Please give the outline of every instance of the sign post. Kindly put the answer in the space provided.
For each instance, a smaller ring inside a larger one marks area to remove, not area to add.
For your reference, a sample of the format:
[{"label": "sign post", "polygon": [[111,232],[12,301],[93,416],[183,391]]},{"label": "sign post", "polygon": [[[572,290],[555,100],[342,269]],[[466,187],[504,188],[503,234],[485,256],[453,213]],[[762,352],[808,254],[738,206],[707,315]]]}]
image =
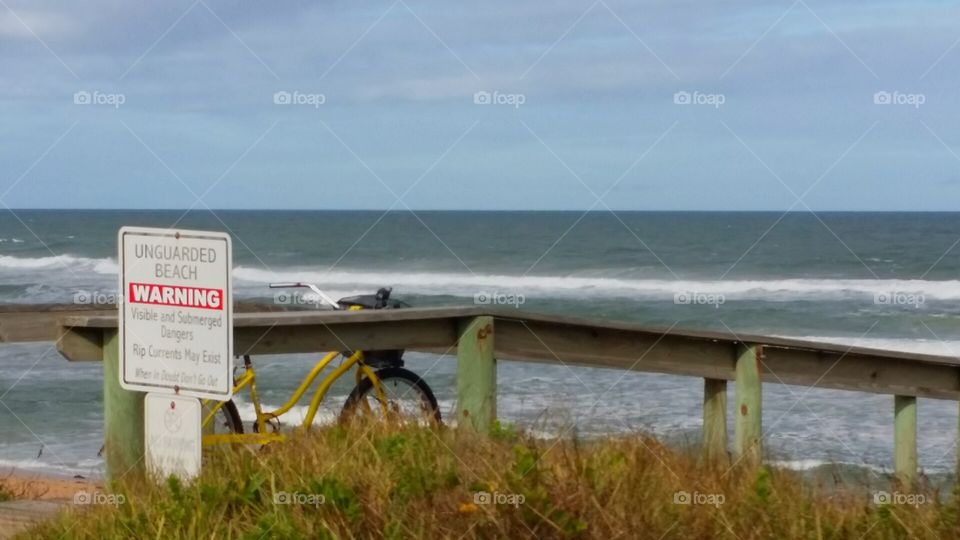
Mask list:
[{"label": "sign post", "polygon": [[200,431],[200,403],[198,398],[225,401],[231,399],[233,366],[232,244],[226,233],[135,227],[123,227],[118,233],[121,301],[118,332],[119,382],[122,389],[149,393],[144,401],[145,439],[148,468],[165,475],[174,474],[189,477],[199,473]]}]

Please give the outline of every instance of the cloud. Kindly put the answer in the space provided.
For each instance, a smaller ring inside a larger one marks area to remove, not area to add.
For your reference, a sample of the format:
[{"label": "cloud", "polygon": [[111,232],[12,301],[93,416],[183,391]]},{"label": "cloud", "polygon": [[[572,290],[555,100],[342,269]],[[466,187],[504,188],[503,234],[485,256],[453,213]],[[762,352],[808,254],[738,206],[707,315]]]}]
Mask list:
[{"label": "cloud", "polygon": [[78,27],[67,17],[58,12],[27,9],[23,10],[0,12],[0,42],[29,41],[35,40],[37,35],[55,36],[59,37],[74,36],[78,34]]},{"label": "cloud", "polygon": [[[550,178],[567,172],[520,123],[521,119],[592,185],[606,186],[673,122],[680,122],[676,133],[659,145],[637,170],[638,180],[679,182],[693,195],[671,199],[664,189],[645,193],[624,182],[620,205],[673,204],[679,198],[693,207],[763,207],[763,196],[733,188],[769,184],[768,172],[722,127],[724,122],[776,171],[792,185],[807,186],[873,122],[880,122],[874,134],[844,160],[845,174],[874,178],[893,175],[885,159],[897,158],[896,170],[921,169],[934,158],[940,171],[955,166],[950,155],[923,129],[921,119],[956,148],[953,125],[936,119],[954,117],[960,102],[956,95],[960,49],[948,50],[956,40],[957,10],[935,2],[888,2],[866,6],[850,1],[770,4],[753,0],[719,4],[687,1],[649,3],[560,1],[550,5],[499,0],[478,4],[385,0],[372,3],[318,2],[243,3],[187,0],[149,3],[109,0],[80,3],[8,0],[11,11],[0,8],[0,111],[6,124],[0,157],[11,170],[24,171],[71,122],[81,124],[16,190],[18,204],[44,206],[61,178],[98,179],[92,199],[107,200],[111,190],[129,193],[129,179],[147,176],[158,182],[168,175],[119,122],[129,125],[184,177],[215,177],[275,120],[281,123],[223,185],[249,193],[267,170],[274,185],[331,194],[331,205],[348,206],[371,200],[342,187],[368,174],[319,121],[326,123],[374,169],[409,182],[436,160],[467,125],[480,125],[435,171],[445,174],[435,193],[418,190],[418,205],[451,204],[465,184],[496,176],[499,186],[549,194],[516,202],[567,206],[580,185],[574,180],[569,194],[552,196]],[[870,97],[884,89],[926,93],[927,101],[920,110],[875,107]],[[117,110],[73,105],[72,94],[81,90],[124,93],[126,104]],[[520,109],[474,106],[471,96],[479,90],[525,94],[526,104]],[[326,104],[318,108],[277,107],[272,100],[275,91],[324,93]],[[722,108],[678,107],[671,100],[676,91],[722,93],[726,100]],[[867,205],[871,202],[827,180],[817,193]],[[922,182],[929,204],[943,204],[941,174]],[[884,197],[925,204],[902,196],[909,186],[892,183]],[[718,200],[716,185],[725,185],[730,200]],[[110,156],[121,148],[140,157]]]}]

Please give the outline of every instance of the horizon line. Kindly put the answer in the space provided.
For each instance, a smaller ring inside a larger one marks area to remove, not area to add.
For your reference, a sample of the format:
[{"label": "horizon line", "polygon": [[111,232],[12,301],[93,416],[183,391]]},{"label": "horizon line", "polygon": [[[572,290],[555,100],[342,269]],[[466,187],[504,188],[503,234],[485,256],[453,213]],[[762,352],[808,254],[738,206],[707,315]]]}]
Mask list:
[{"label": "horizon line", "polygon": [[960,213],[960,210],[919,210],[915,209],[903,210],[846,209],[816,210],[748,209],[630,209],[608,210],[560,209],[454,209],[436,208],[414,209],[350,208],[209,208],[202,209],[186,208],[79,208],[7,207],[6,210],[12,213],[19,211],[41,211],[45,212],[68,211],[113,212],[181,212],[189,213],[244,212],[336,212],[340,213],[355,212],[403,213],[432,212],[495,213],[563,213],[601,214],[614,213],[774,213],[785,214],[864,213]]}]

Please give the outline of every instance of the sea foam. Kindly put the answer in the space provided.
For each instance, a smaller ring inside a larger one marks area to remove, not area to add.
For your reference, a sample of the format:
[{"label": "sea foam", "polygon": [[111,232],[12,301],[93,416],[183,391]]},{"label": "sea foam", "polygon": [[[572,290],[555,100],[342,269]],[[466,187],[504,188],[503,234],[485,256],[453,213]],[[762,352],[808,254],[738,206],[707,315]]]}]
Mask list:
[{"label": "sea foam", "polygon": [[[534,275],[458,272],[424,272],[401,269],[373,271],[343,268],[337,268],[327,271],[323,267],[281,268],[267,269],[240,265],[235,267],[233,274],[238,285],[247,290],[273,282],[300,281],[314,283],[324,289],[353,292],[372,291],[383,286],[392,286],[398,294],[471,296],[483,292],[519,293],[529,298],[565,298],[608,297],[668,299],[679,293],[723,295],[727,300],[735,299],[764,301],[821,300],[848,300],[892,293],[922,295],[926,301],[960,300],[960,280],[846,279],[815,278],[773,279],[680,279],[610,277],[601,273],[566,275]],[[68,270],[74,278],[86,275],[92,278],[114,275],[118,272],[118,264],[113,258],[90,258],[64,254],[36,257],[21,257],[0,255],[0,270]]]}]

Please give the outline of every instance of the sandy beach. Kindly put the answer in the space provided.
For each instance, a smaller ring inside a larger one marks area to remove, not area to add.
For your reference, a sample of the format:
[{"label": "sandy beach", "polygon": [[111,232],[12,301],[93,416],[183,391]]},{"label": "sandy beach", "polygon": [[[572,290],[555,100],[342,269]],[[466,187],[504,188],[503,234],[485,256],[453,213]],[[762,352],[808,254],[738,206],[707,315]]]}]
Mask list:
[{"label": "sandy beach", "polygon": [[15,471],[0,471],[0,490],[18,500],[53,500],[72,501],[75,494],[81,492],[101,491],[102,487],[100,479],[81,478],[65,476],[59,476],[28,471]]},{"label": "sandy beach", "polygon": [[[102,485],[99,479],[93,479],[58,476],[25,471],[8,470],[0,473],[0,527],[0,540],[11,537],[31,524],[50,516],[66,505],[74,504],[79,494],[87,494],[102,491]],[[81,499],[88,498],[80,495]]]}]

